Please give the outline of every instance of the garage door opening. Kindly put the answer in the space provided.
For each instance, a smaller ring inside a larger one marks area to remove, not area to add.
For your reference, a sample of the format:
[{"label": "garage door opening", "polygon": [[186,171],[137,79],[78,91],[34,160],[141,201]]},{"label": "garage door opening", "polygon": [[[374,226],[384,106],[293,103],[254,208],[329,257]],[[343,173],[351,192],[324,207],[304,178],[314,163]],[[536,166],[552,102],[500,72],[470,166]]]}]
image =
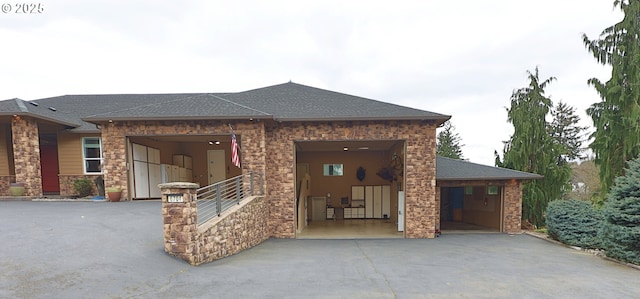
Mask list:
[{"label": "garage door opening", "polygon": [[[372,140],[370,141],[296,141],[296,212],[297,238],[353,239],[358,238],[403,238],[403,221],[399,231],[398,218],[398,193],[403,191],[404,178],[404,140]],[[400,210],[405,209],[403,204]]]},{"label": "garage door opening", "polygon": [[[212,135],[166,136],[128,136],[127,141],[127,159],[130,195],[133,200],[150,199],[159,199],[161,195],[157,184],[171,182],[190,182],[205,186],[242,174],[241,169],[231,165],[231,135]],[[241,143],[241,136],[237,135],[237,141]]]},{"label": "garage door opening", "polygon": [[441,187],[440,198],[440,230],[444,233],[500,232],[502,225],[502,189],[500,186],[483,185],[479,186],[447,187]]}]

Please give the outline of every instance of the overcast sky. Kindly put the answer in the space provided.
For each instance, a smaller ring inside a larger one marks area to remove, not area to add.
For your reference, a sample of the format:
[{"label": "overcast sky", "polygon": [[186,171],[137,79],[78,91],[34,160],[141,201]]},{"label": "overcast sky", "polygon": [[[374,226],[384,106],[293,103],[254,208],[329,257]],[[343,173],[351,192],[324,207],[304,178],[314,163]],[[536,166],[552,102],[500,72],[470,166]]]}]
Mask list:
[{"label": "overcast sky", "polygon": [[354,1],[41,1],[42,13],[16,13],[17,3],[3,6],[0,18],[0,99],[20,98],[26,100],[69,94],[126,93],[237,92],[291,81],[312,86],[449,115],[462,140],[464,157],[474,162],[493,165],[493,150],[500,152],[512,132],[505,109],[509,104],[512,91],[528,84],[526,71],[539,67],[541,78],[558,77],[547,90],[554,103],[561,100],[577,108],[584,125],[592,125],[584,110],[599,99],[597,92],[585,82],[592,77],[608,80],[611,69],[598,64],[584,48],[581,33],[596,38],[604,28],[621,20],[622,14],[613,8],[613,0],[562,0]]}]

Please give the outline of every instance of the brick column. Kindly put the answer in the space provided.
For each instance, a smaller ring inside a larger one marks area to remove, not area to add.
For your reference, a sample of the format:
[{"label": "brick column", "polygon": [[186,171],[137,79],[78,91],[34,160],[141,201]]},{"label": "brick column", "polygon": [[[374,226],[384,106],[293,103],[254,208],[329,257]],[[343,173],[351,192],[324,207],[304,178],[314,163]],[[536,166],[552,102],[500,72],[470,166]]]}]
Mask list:
[{"label": "brick column", "polygon": [[16,182],[25,184],[25,195],[30,196],[42,196],[42,184],[39,137],[39,133],[37,121],[33,118],[20,116],[13,116],[11,122],[13,148]]},{"label": "brick column", "polygon": [[521,233],[522,201],[522,184],[520,181],[512,180],[504,185],[504,209],[503,213],[504,217],[504,232],[512,234]]},{"label": "brick column", "polygon": [[163,222],[164,242],[165,252],[182,259],[193,265],[199,264],[198,260],[197,229],[197,201],[196,190],[199,184],[178,182],[179,183],[170,183],[160,184],[162,196],[162,206]]}]

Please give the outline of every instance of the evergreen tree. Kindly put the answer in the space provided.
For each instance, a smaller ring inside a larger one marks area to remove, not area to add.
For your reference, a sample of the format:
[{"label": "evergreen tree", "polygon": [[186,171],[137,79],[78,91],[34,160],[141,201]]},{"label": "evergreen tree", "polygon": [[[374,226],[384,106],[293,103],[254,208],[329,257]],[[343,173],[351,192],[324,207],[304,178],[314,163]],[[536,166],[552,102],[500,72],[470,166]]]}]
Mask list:
[{"label": "evergreen tree", "polygon": [[455,131],[455,127],[448,120],[444,125],[442,131],[438,133],[437,138],[437,143],[436,154],[439,156],[446,157],[454,159],[463,159],[461,140],[461,137]]},{"label": "evergreen tree", "polygon": [[604,210],[605,220],[603,224],[602,234],[603,246],[606,252],[607,256],[620,260],[633,263],[640,265],[640,159],[636,159],[628,162],[628,167],[625,172],[625,175],[615,179],[615,183],[610,192]]},{"label": "evergreen tree", "polygon": [[588,83],[595,87],[601,98],[600,102],[594,104],[586,111],[592,119],[596,130],[592,135],[593,141],[590,146],[595,154],[595,160],[600,170],[600,175],[603,191],[608,191],[615,177],[622,175],[626,161],[636,158],[640,152],[640,45],[639,41],[640,27],[640,0],[615,0],[613,8],[619,8],[624,14],[623,20],[603,30],[598,40],[591,40],[583,34],[583,41],[586,47],[594,56],[599,63],[612,66],[611,78],[605,83],[595,78],[590,79]]},{"label": "evergreen tree", "polygon": [[509,123],[513,124],[514,132],[510,139],[505,144],[502,162],[496,152],[496,164],[499,166],[544,175],[543,179],[531,181],[524,184],[523,189],[523,218],[537,226],[544,226],[544,215],[546,207],[549,201],[560,198],[563,191],[568,189],[571,172],[568,163],[558,163],[558,157],[562,156],[562,147],[558,145],[550,133],[550,127],[546,121],[546,117],[552,109],[552,102],[545,94],[545,88],[556,78],[552,77],[540,82],[538,67],[534,73],[527,72],[530,82],[529,86],[513,91],[511,98],[511,106],[507,110]]},{"label": "evergreen tree", "polygon": [[576,109],[560,101],[551,112],[553,119],[549,127],[549,132],[557,145],[559,145],[558,160],[558,164],[566,163],[583,158],[582,154],[584,150],[582,146],[584,140],[583,133],[588,127],[579,126],[580,117],[575,114]]}]

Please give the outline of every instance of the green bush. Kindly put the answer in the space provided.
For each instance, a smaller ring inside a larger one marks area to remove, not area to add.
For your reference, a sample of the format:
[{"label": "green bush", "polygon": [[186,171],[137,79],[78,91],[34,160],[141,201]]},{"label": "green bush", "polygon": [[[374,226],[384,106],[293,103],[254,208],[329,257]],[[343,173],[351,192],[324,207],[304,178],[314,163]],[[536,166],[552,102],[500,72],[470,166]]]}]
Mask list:
[{"label": "green bush", "polygon": [[547,209],[546,222],[549,236],[568,245],[577,246],[584,248],[601,248],[601,242],[599,233],[602,222],[602,215],[600,211],[596,209],[588,202],[574,199],[568,200],[554,200],[548,204]]},{"label": "green bush", "polygon": [[604,220],[601,233],[604,248],[607,256],[615,259],[640,265],[640,159],[636,159],[628,162],[628,167],[625,171],[625,175],[616,178],[613,186],[610,191],[606,202],[604,206]]},{"label": "green bush", "polygon": [[74,181],[74,189],[76,193],[79,197],[85,197],[91,195],[93,192],[93,183],[90,179],[86,178],[81,178],[83,179],[78,179]]}]

